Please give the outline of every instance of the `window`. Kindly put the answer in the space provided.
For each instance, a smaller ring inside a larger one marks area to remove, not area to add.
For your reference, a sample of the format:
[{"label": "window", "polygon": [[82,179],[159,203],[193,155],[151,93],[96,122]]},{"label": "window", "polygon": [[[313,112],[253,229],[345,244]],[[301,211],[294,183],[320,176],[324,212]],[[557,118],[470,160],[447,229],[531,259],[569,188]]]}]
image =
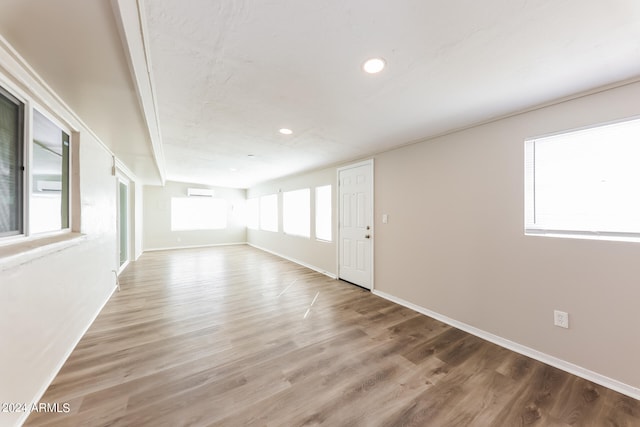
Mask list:
[{"label": "window", "polygon": [[23,233],[22,170],[22,156],[23,152],[22,139],[22,134],[24,115],[24,105],[0,87],[0,212],[0,237]]},{"label": "window", "polygon": [[[70,229],[70,134],[43,112],[31,107],[29,99],[20,100],[0,86],[0,237],[17,236],[27,236]],[[32,140],[27,143],[24,135],[31,135]]]},{"label": "window", "polygon": [[525,185],[525,233],[573,237],[635,240],[640,239],[640,169],[637,162],[640,157],[640,119],[622,122],[525,141]]},{"label": "window", "polygon": [[276,232],[278,231],[278,198],[276,193],[271,195],[263,196],[260,199],[260,227],[262,230]]},{"label": "window", "polygon": [[305,237],[310,237],[310,188],[283,193],[283,231],[287,234]]},{"label": "window", "polygon": [[327,186],[316,187],[315,192],[315,208],[316,212],[315,219],[315,232],[317,240],[332,241],[332,189],[331,185],[325,185]]},{"label": "window", "polygon": [[33,135],[31,173],[30,210],[30,230],[32,234],[69,228],[69,136],[54,123],[34,108],[33,113]]},{"label": "window", "polygon": [[259,213],[259,199],[257,198],[247,199],[247,227],[250,229],[257,230],[259,227],[260,218]]},{"label": "window", "polygon": [[227,204],[226,200],[207,197],[173,197],[171,200],[171,231],[206,230],[225,229],[227,226]]}]

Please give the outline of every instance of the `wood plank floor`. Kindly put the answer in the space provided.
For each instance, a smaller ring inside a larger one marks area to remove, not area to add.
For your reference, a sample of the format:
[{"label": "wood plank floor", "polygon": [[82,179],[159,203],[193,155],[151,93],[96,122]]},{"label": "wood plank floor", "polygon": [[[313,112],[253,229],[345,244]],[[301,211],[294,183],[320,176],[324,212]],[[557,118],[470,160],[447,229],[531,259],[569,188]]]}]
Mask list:
[{"label": "wood plank floor", "polygon": [[72,354],[41,400],[70,404],[69,414],[33,413],[25,423],[29,426],[290,426],[640,426],[640,402],[492,344],[348,284],[332,279],[248,246],[225,247],[146,253],[121,275],[122,290],[114,295]]}]

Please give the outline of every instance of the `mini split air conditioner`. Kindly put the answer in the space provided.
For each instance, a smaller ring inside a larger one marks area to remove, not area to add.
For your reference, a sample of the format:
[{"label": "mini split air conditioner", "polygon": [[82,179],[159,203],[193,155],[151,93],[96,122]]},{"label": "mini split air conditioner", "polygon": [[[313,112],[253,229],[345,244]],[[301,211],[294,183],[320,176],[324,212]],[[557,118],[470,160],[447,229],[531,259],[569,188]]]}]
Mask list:
[{"label": "mini split air conditioner", "polygon": [[38,192],[61,192],[62,188],[62,182],[60,181],[36,180],[36,188]]},{"label": "mini split air conditioner", "polygon": [[187,194],[190,198],[192,196],[205,197],[213,197],[214,195],[214,190],[212,189],[196,188],[188,188],[187,190]]}]

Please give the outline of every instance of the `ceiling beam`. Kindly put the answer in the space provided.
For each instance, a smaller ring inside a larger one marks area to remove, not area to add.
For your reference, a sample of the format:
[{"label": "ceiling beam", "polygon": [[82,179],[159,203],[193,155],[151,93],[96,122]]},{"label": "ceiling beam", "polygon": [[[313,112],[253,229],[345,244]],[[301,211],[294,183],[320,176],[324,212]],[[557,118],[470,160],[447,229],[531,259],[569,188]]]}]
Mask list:
[{"label": "ceiling beam", "polygon": [[134,83],[136,87],[137,94],[150,137],[155,163],[163,186],[166,180],[166,167],[163,147],[158,108],[147,36],[146,23],[143,0],[111,0],[113,9]]}]

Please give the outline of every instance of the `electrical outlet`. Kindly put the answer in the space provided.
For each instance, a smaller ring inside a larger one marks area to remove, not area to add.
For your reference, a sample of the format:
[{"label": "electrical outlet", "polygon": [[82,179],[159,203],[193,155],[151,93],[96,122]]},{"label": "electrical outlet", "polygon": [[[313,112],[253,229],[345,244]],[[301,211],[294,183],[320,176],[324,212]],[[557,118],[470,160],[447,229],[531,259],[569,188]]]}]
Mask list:
[{"label": "electrical outlet", "polygon": [[555,310],[554,311],[554,325],[557,326],[564,328],[569,328],[569,314],[566,312]]}]

